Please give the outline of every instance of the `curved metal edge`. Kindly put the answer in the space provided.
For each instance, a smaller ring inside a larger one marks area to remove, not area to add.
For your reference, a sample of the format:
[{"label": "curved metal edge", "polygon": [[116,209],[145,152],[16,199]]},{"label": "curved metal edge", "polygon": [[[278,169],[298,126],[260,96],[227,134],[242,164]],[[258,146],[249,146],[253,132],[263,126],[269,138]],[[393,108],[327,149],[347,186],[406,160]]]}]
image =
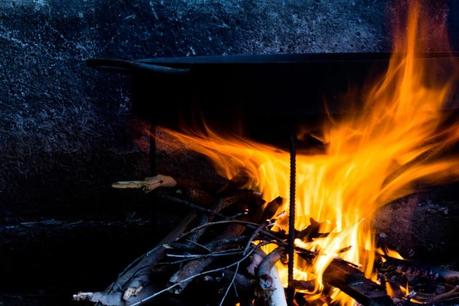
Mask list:
[{"label": "curved metal edge", "polygon": [[176,68],[162,65],[146,63],[139,62],[126,60],[117,59],[95,58],[92,59],[87,59],[86,64],[90,67],[100,70],[105,71],[109,71],[125,73],[139,72],[143,72],[156,74],[161,75],[171,75],[175,76],[188,75],[192,72],[190,68]]}]

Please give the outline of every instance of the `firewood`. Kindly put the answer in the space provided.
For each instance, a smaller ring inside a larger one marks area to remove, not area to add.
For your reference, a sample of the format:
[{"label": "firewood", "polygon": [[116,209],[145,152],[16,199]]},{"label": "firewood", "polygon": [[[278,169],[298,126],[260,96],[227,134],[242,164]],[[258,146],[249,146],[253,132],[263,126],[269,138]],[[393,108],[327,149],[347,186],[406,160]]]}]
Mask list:
[{"label": "firewood", "polygon": [[278,209],[282,204],[283,202],[283,198],[281,197],[277,197],[263,206],[256,207],[254,210],[252,220],[255,222],[263,222],[267,220],[271,220],[274,216]]},{"label": "firewood", "polygon": [[[323,278],[325,285],[338,288],[339,289],[363,305],[370,306],[386,306],[393,305],[393,302],[383,287],[366,278],[363,272],[358,269],[358,267],[353,264],[339,258],[334,258],[324,272]],[[297,250],[297,254],[302,258],[308,262],[318,254],[305,250]],[[287,244],[283,243],[284,247]]]},{"label": "firewood", "polygon": [[[169,284],[174,287],[174,293],[179,294],[188,286],[189,282],[183,280],[189,279],[192,275],[196,275],[200,273],[209,265],[215,260],[211,257],[209,257],[198,260],[192,261],[188,263],[180,270],[175,273],[169,280]],[[242,222],[238,222],[235,220],[234,222],[228,221],[227,224],[229,224],[224,231],[224,232],[215,238],[215,241],[219,241],[223,240],[230,239],[241,236],[246,229],[246,225]],[[243,252],[243,257],[247,253],[252,241],[258,233],[265,225],[259,225],[252,234],[247,243]],[[227,246],[222,246],[215,249],[218,251],[224,250]]]},{"label": "firewood", "polygon": [[[119,182],[116,186],[120,188],[143,188],[148,192],[162,186],[179,187],[182,193],[158,192],[155,196],[190,207],[194,212],[185,220],[156,247],[129,267],[105,293],[83,293],[75,297],[79,298],[109,300],[117,299],[138,305],[166,292],[181,294],[194,279],[208,274],[213,271],[221,271],[224,267],[206,271],[207,267],[215,263],[220,256],[240,256],[220,304],[223,303],[230,289],[237,280],[240,263],[245,259],[255,237],[263,237],[263,243],[277,243],[279,248],[267,255],[262,255],[253,274],[258,281],[266,303],[273,306],[283,306],[287,304],[284,290],[281,285],[274,265],[280,258],[287,244],[285,234],[271,232],[266,224],[258,224],[258,222],[272,219],[284,201],[279,197],[265,205],[259,194],[249,190],[236,190],[226,187],[216,192],[204,191],[185,180],[168,180],[165,184],[162,175],[152,179],[138,182]],[[334,259],[324,273],[324,285],[338,288],[363,305],[392,305],[392,301],[382,287],[365,278],[362,272],[355,266],[340,259]],[[175,258],[182,266],[168,278],[168,286],[160,290],[153,290],[150,283],[151,268],[159,263],[166,255],[168,259],[160,264],[179,265],[169,258]],[[310,227],[295,234],[312,239],[326,234],[318,233],[318,225],[312,222]],[[319,254],[305,250],[296,249],[297,253],[308,262]],[[242,213],[243,220],[232,220],[228,213]],[[309,287],[310,283],[299,282],[290,284],[294,288]],[[184,232],[194,219],[195,221],[193,229]],[[247,229],[254,230],[250,236],[244,235]],[[213,225],[220,225],[215,229],[208,231]],[[241,244],[245,241],[245,248],[241,252]],[[193,253],[183,253],[193,249]],[[150,288],[148,292],[143,288]]]},{"label": "firewood", "polygon": [[[180,294],[188,285],[190,281],[182,281],[193,275],[198,274],[201,272],[214,261],[214,258],[210,257],[191,261],[184,265],[184,267],[171,276],[169,280],[170,285],[178,284],[174,287],[173,292],[176,294]],[[230,224],[222,234],[215,238],[216,241],[233,238],[239,236],[244,232],[245,228],[242,224]],[[215,249],[218,251],[224,250],[226,246],[222,246]]]},{"label": "firewood", "polygon": [[[205,214],[201,215],[196,225],[198,227],[202,226],[209,223],[209,222],[213,221],[214,217],[217,216],[221,217],[223,216],[220,212],[225,209],[237,203],[241,198],[237,195],[233,195],[221,199],[217,201],[217,202],[211,210],[210,214]],[[189,238],[187,239],[188,243],[196,243],[199,239],[205,232],[205,228],[201,228],[203,229],[198,230],[191,234]],[[221,241],[221,239],[216,241]],[[224,245],[222,244],[220,247]]]},{"label": "firewood", "polygon": [[176,273],[170,277],[169,281],[169,285],[180,284],[174,288],[173,291],[174,294],[179,294],[188,286],[189,282],[183,282],[181,281],[191,276],[199,273],[203,271],[209,264],[213,262],[213,258],[208,257],[203,259],[190,261],[189,263],[185,264],[183,268],[182,268]]},{"label": "firewood", "polygon": [[291,286],[297,290],[304,291],[308,291],[310,292],[314,290],[315,286],[315,284],[313,280],[302,281],[300,280],[294,280],[291,282]]},{"label": "firewood", "polygon": [[374,306],[393,305],[393,303],[383,287],[366,278],[363,273],[356,266],[341,259],[335,258],[330,264],[325,271],[323,277],[324,281],[327,285],[335,287],[341,290],[363,305]]},{"label": "firewood", "polygon": [[[208,257],[202,259],[189,262],[179,271],[170,278],[170,283],[180,283],[180,286],[175,287],[175,291],[180,292],[188,285],[188,282],[180,282],[194,273],[199,273],[214,260],[212,259],[214,258]],[[220,211],[235,203],[235,199],[230,198],[220,199],[212,210],[205,209],[196,204],[177,198],[171,198],[170,196],[166,199],[171,199],[177,202],[185,203],[192,208],[199,208],[198,210],[206,212],[208,214],[202,214],[199,218],[197,225],[201,226],[212,220],[214,216],[221,216]],[[160,246],[155,249],[156,258],[154,256],[153,260],[144,261],[138,264],[142,266],[141,270],[150,269],[153,264],[157,262],[159,258],[170,245],[173,242],[181,235],[186,227],[180,227],[180,233],[174,231],[174,235],[170,235],[164,239]],[[136,288],[140,288],[140,283],[146,283],[143,274],[135,278],[135,282],[131,281],[131,285],[128,288],[129,292],[136,292]],[[232,233],[236,236],[243,231],[244,227],[239,224],[231,224],[227,229],[229,233]],[[196,242],[205,231],[202,229],[194,232],[188,241],[191,242]],[[216,250],[223,249],[223,247],[221,247]],[[235,230],[239,228],[239,232]],[[130,296],[128,293],[128,299]]]},{"label": "firewood", "polygon": [[257,269],[257,276],[259,281],[259,285],[263,291],[264,298],[268,306],[287,306],[287,303],[284,289],[280,281],[278,273],[275,267],[275,263],[280,260],[281,256],[285,249],[279,247],[273,251],[269,254],[264,257]]},{"label": "firewood", "polygon": [[194,279],[205,276],[223,271],[231,268],[236,266],[237,267],[243,262],[247,260],[258,248],[258,246],[256,246],[250,249],[249,249],[247,253],[243,256],[237,260],[231,263],[224,266],[204,271],[197,274],[192,275],[184,279],[180,282],[171,285],[165,288],[145,297],[130,305],[131,306],[139,306],[158,297],[158,296],[166,293],[172,290],[182,282],[188,282]]},{"label": "firewood", "polygon": [[[331,263],[324,273],[324,281],[327,286],[337,287],[363,305],[393,305],[392,300],[387,295],[385,289],[365,277],[363,273],[353,264],[340,259],[336,258]],[[308,262],[310,262],[317,254],[306,250],[298,249],[297,252],[300,256]],[[276,241],[280,245],[286,247],[286,242],[282,239],[278,238],[275,234],[271,234],[267,232],[262,231],[261,234],[266,235]],[[234,222],[238,222],[245,223],[247,227],[256,228],[256,225],[249,222],[234,220]],[[222,223],[223,221],[214,223]]]},{"label": "firewood", "polygon": [[[169,283],[175,283],[181,280],[181,275],[185,275],[185,279],[187,275],[192,275],[193,271],[202,271],[213,259],[209,257],[201,260],[195,260],[188,263],[179,271],[181,273],[176,273],[170,278]],[[192,243],[196,244],[198,240],[205,232],[205,228],[202,229],[191,234],[188,239],[188,243]],[[213,215],[208,215],[204,214],[199,217],[198,223],[197,221],[197,226],[201,226],[209,222],[213,217]],[[214,210],[215,214],[219,214],[223,207],[222,205],[222,201],[219,201]],[[184,287],[182,288],[179,286],[174,289],[174,293],[178,294],[189,283],[183,283]],[[202,269],[200,266],[198,265],[202,265]]]},{"label": "firewood", "polygon": [[283,203],[284,202],[283,198],[279,196],[280,197],[277,197],[273,200],[271,202],[267,203],[263,211],[263,213],[260,219],[260,222],[274,218],[276,213]]}]

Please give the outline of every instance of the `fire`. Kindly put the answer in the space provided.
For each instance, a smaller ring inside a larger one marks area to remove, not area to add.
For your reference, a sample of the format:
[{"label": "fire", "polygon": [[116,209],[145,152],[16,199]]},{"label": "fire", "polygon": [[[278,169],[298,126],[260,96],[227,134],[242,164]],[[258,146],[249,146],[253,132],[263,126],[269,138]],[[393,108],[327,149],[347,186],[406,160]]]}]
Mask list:
[{"label": "fire", "polygon": [[[447,66],[434,60],[423,60],[418,57],[427,47],[420,37],[433,25],[421,23],[431,20],[423,11],[417,1],[410,1],[406,22],[395,35],[393,53],[385,75],[351,99],[363,98],[363,105],[352,111],[353,115],[324,123],[322,138],[326,148],[323,153],[310,155],[299,153],[297,157],[297,207],[296,228],[300,230],[308,226],[311,218],[321,223],[321,231],[331,233],[328,237],[317,239],[312,242],[296,241],[303,247],[320,252],[312,266],[296,260],[295,278],[315,280],[316,290],[308,294],[317,297],[323,288],[322,276],[325,269],[336,256],[360,266],[367,277],[372,277],[373,265],[376,249],[371,221],[376,211],[382,206],[411,193],[418,182],[437,183],[457,177],[459,173],[459,157],[445,155],[445,149],[456,142],[459,136],[457,123],[447,123],[443,115],[443,109],[455,83],[455,62],[449,60]],[[261,192],[266,200],[271,200],[280,195],[289,202],[289,154],[285,151],[238,137],[223,137],[208,129],[202,134],[177,132],[165,129],[161,131],[170,135],[190,149],[202,153],[210,158],[221,175],[231,178],[243,171],[252,179],[247,187]],[[353,302],[343,294],[336,291],[331,296],[345,305]],[[283,229],[287,226],[284,219],[279,218],[277,226]],[[286,268],[281,265],[280,269],[285,281]],[[289,210],[286,204],[278,212]],[[350,246],[347,252],[339,251]]]}]

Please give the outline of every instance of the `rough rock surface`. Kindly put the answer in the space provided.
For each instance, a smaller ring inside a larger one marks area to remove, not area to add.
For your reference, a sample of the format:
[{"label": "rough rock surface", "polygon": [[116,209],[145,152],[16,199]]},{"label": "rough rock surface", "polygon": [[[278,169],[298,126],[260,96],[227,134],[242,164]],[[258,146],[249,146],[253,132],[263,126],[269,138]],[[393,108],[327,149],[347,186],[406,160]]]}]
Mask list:
[{"label": "rough rock surface", "polygon": [[396,250],[405,258],[412,259],[423,262],[426,264],[441,265],[449,264],[458,265],[457,254],[459,251],[459,245],[456,235],[459,229],[459,208],[457,204],[457,195],[451,195],[451,189],[456,189],[458,185],[454,185],[447,188],[437,188],[434,192],[420,193],[414,195],[408,196],[382,208],[378,213],[374,222],[377,233],[377,240],[380,244]]}]

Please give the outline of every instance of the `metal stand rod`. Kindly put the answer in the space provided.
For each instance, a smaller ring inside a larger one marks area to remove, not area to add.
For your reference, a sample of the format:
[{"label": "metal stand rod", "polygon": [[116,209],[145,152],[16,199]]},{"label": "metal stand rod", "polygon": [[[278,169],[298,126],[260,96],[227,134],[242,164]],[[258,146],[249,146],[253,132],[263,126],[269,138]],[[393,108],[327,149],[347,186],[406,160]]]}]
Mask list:
[{"label": "metal stand rod", "polygon": [[293,283],[294,277],[293,273],[294,267],[294,251],[295,229],[295,204],[296,182],[296,155],[295,138],[293,133],[290,138],[290,188],[289,211],[289,221],[288,244],[288,282],[287,299],[288,305],[293,306],[294,302],[295,289],[290,285]]}]

